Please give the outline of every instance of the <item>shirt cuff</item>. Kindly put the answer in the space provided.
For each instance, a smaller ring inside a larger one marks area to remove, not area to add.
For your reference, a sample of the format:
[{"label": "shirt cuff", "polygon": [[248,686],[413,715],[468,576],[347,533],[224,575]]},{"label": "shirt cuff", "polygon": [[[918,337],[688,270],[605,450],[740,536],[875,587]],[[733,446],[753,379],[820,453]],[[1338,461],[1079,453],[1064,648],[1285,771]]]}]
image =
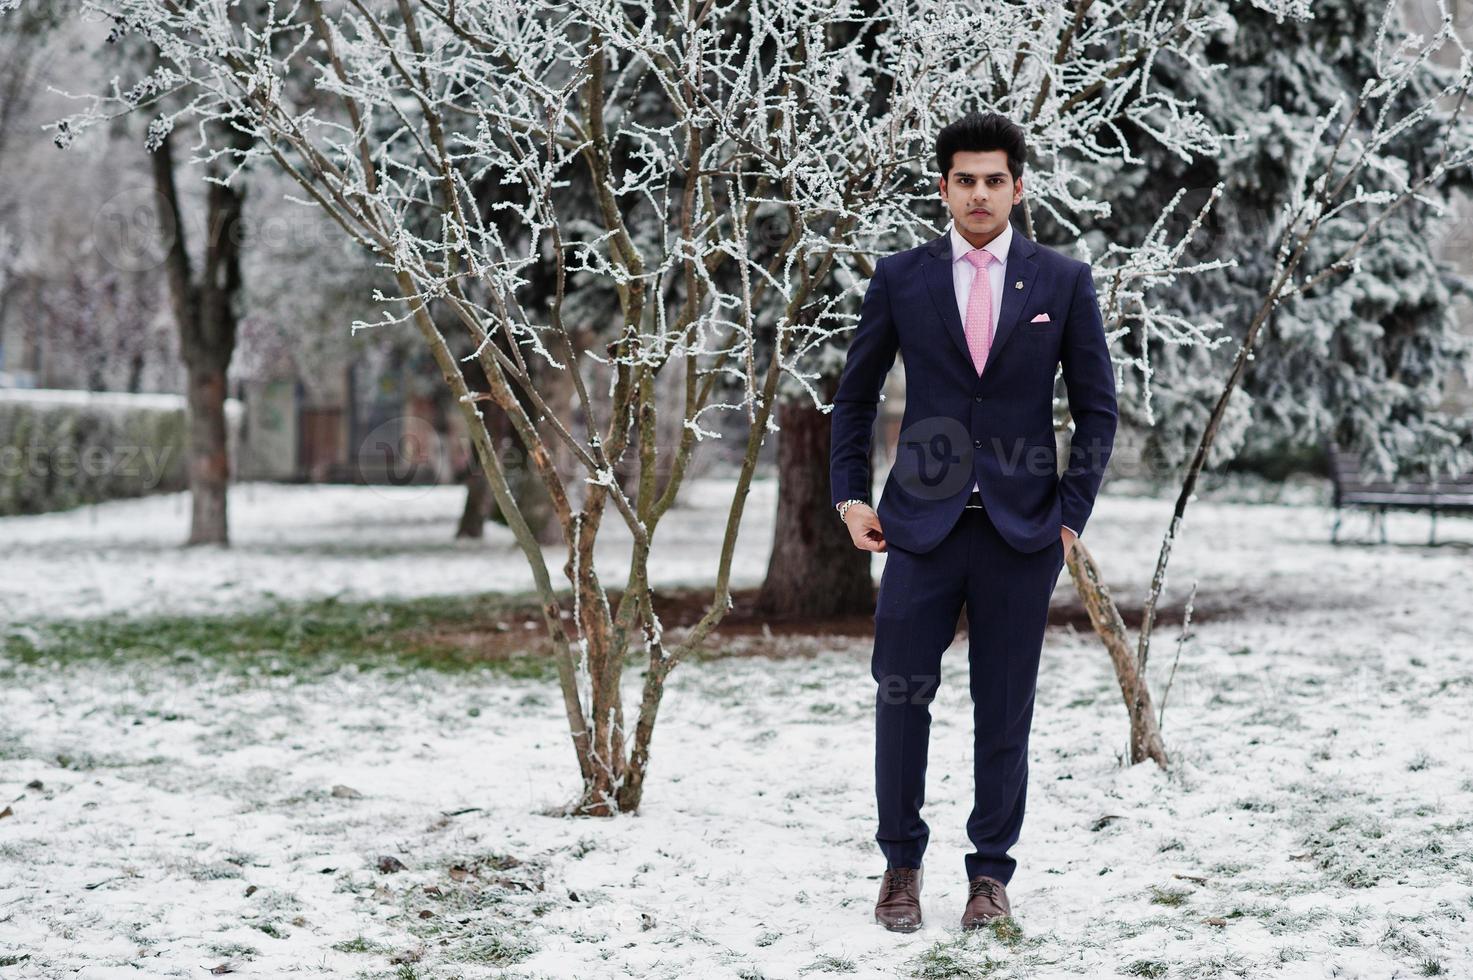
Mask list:
[{"label": "shirt cuff", "polygon": [[1077,531],[1067,525],[1060,525],[1065,528],[1066,528],[1075,534],[1076,538],[1079,536]]}]

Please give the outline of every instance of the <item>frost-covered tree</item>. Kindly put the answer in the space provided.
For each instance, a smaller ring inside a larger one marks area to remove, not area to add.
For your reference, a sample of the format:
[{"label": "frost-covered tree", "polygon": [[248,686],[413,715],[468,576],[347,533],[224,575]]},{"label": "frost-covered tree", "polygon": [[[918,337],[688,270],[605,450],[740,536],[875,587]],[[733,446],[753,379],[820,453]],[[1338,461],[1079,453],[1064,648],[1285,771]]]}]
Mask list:
[{"label": "frost-covered tree", "polygon": [[[254,6],[238,20],[216,5],[181,7],[167,0],[93,0],[127,34],[145,37],[161,51],[160,67],[130,90],[101,97],[62,124],[74,135],[117,112],[155,111],[154,133],[224,119],[250,138],[233,156],[243,165],[272,164],[395,277],[389,314],[372,326],[412,325],[465,413],[491,490],[534,574],[585,789],[574,810],[602,814],[634,809],[641,799],[665,678],[708,635],[729,608],[731,560],[750,482],[784,377],[820,403],[814,362],[848,322],[875,255],[937,235],[934,184],[923,174],[937,128],[989,97],[1027,122],[1038,156],[1029,169],[1025,234],[1040,208],[1071,236],[1108,209],[1095,188],[1100,160],[1124,169],[1140,162],[1115,148],[1123,118],[1182,155],[1216,152],[1220,139],[1180,97],[1149,85],[1149,66],[1168,55],[1185,71],[1209,71],[1201,41],[1232,24],[1226,8],[1162,2],[1003,4],[991,17],[935,0],[888,0],[865,10],[838,0],[709,3],[689,8],[612,2],[306,3],[286,8]],[[716,587],[706,615],[678,641],[667,640],[647,578],[660,520],[674,502],[697,442],[737,430],[745,445],[714,566]],[[1084,239],[1079,257],[1094,260],[1109,329],[1185,345],[1217,343],[1223,325],[1158,301],[1161,288],[1223,260],[1191,261],[1165,221],[1096,255]],[[560,592],[509,487],[503,459],[481,423],[483,408],[502,412],[549,496],[567,544],[568,595]],[[626,565],[594,562],[594,545],[610,505],[632,540]],[[684,390],[678,445],[659,444],[659,382],[674,378]],[[619,685],[627,655],[638,649],[646,660],[640,704],[627,718]],[[473,392],[443,323],[468,338],[489,390]],[[550,401],[534,367],[566,370],[573,406]],[[581,481],[568,481],[551,462],[557,450],[576,460]],[[604,589],[611,568],[626,581],[617,602]],[[489,202],[475,191],[489,181],[507,189]],[[631,462],[638,470],[631,489],[614,475]],[[532,276],[551,274],[551,291],[528,289]],[[1280,14],[1299,5],[1260,3]],[[162,113],[153,92],[172,96]]]},{"label": "frost-covered tree", "polygon": [[[638,807],[665,678],[727,612],[732,555],[758,450],[771,428],[778,383],[785,375],[814,397],[810,360],[853,316],[843,311],[871,271],[870,254],[934,236],[933,188],[917,178],[939,125],[974,107],[985,80],[1027,97],[1040,146],[1095,145],[1101,116],[1126,110],[1185,152],[1205,138],[1174,98],[1090,99],[1173,44],[1192,65],[1194,41],[1226,15],[1152,2],[1004,6],[994,18],[931,0],[876,3],[873,17],[835,0],[705,4],[690,8],[593,0],[552,3],[320,3],[252,10],[237,20],[215,5],[181,7],[164,0],[107,0],[90,4],[160,49],[161,67],[126,91],[103,97],[61,125],[74,135],[116,112],[157,111],[156,92],[173,96],[151,125],[155,132],[222,119],[251,137],[236,155],[242,165],[270,161],[396,277],[395,310],[377,325],[412,324],[466,414],[492,491],[534,573],[585,788],[576,811],[604,814]],[[660,520],[674,502],[695,443],[717,434],[719,419],[739,420],[745,444],[714,570],[716,586],[708,612],[678,643],[667,643],[647,580]],[[551,498],[568,546],[569,597],[559,594],[480,419],[483,404],[504,413]],[[1111,255],[1123,328],[1184,330],[1146,300],[1152,284],[1180,273],[1171,244],[1158,234],[1132,253]],[[1096,203],[1079,167],[1063,154],[1042,158],[1030,173],[1033,201],[1053,212],[1089,213]],[[593,548],[609,504],[633,539],[620,600],[611,602]],[[659,446],[656,388],[672,372],[684,388],[679,445]],[[474,394],[435,313],[442,307],[471,341],[490,390]],[[535,363],[569,369],[577,412],[556,412],[535,380]],[[638,711],[627,721],[619,685],[626,656],[638,646],[647,659]],[[555,448],[572,454],[582,469],[582,485],[569,485],[550,462]],[[552,269],[551,302],[527,304],[529,277]],[[637,487],[629,494],[613,474],[626,459],[638,461]],[[473,188],[491,179],[508,190],[483,208]],[[567,209],[572,184],[586,184],[591,208]],[[608,380],[602,391],[585,383],[598,368]],[[1080,58],[1057,57],[1065,42],[1077,44]],[[514,217],[509,225],[488,220],[488,209]]]},{"label": "frost-covered tree", "polygon": [[[185,160],[177,144],[183,139],[164,127],[150,127],[142,140],[151,187],[145,193],[134,187],[115,192],[86,227],[89,262],[117,265],[117,273],[86,274],[93,290],[98,279],[113,277],[163,286],[161,302],[173,324],[177,359],[184,365],[184,391],[189,421],[186,453],[191,505],[188,545],[229,545],[228,492],[230,465],[225,409],[229,366],[234,354],[241,303],[246,182],[228,180],[236,156],[250,137],[225,116],[198,121],[197,159]],[[137,79],[127,92],[113,91],[122,102],[169,106],[174,95],[159,83],[154,67],[160,63],[156,46],[144,35],[114,29],[97,64]],[[123,315],[84,325],[85,331],[122,334],[131,344],[140,320],[119,303]],[[80,332],[68,324],[66,303],[53,302],[51,312],[57,316],[58,334]],[[77,135],[64,123],[55,128],[54,142],[66,149]],[[201,176],[207,183],[198,201],[194,193]]]},{"label": "frost-covered tree", "polygon": [[[1473,173],[1455,167],[1421,193],[1426,202],[1394,210],[1362,252],[1356,276],[1328,281],[1317,290],[1285,300],[1264,327],[1263,353],[1253,359],[1220,427],[1209,464],[1221,465],[1238,454],[1309,453],[1329,439],[1364,454],[1367,465],[1389,475],[1400,466],[1408,471],[1459,470],[1460,455],[1473,451],[1473,421],[1438,409],[1446,380],[1469,365],[1469,343],[1457,328],[1453,300],[1467,285],[1436,259],[1436,238],[1454,194],[1473,188]],[[1294,190],[1292,168],[1318,133],[1317,119],[1337,100],[1354,101],[1392,40],[1427,24],[1404,22],[1406,4],[1391,5],[1388,39],[1378,40],[1385,9],[1377,3],[1317,3],[1314,18],[1277,18],[1247,6],[1236,12],[1233,28],[1212,37],[1204,50],[1213,72],[1184,72],[1167,59],[1156,64],[1152,83],[1193,102],[1211,129],[1224,135],[1220,152],[1184,158],[1160,149],[1147,129],[1123,127],[1125,145],[1144,162],[1099,183],[1112,208],[1090,231],[1102,240],[1133,241],[1175,191],[1187,188],[1182,223],[1216,185],[1223,187],[1221,199],[1207,216],[1190,254],[1234,258],[1234,265],[1180,280],[1163,292],[1172,305],[1190,314],[1220,318],[1241,341],[1273,268],[1275,223]],[[1188,459],[1221,387],[1217,382],[1232,348],[1156,344],[1144,350],[1134,334],[1121,337],[1122,350],[1151,364],[1151,399],[1137,396],[1137,375],[1127,376],[1121,411],[1147,433],[1147,456],[1172,470]],[[1410,118],[1458,73],[1434,57],[1377,105],[1390,121]],[[1427,136],[1431,121],[1391,135],[1384,152],[1392,169],[1419,176],[1434,167],[1444,147]],[[1359,236],[1368,218],[1363,208],[1324,221],[1306,259],[1323,263]],[[1372,168],[1361,178],[1367,187],[1397,187]],[[1473,119],[1457,121],[1452,140],[1466,144]],[[1435,2],[1418,7],[1436,14]]]},{"label": "frost-covered tree", "polygon": [[[1157,607],[1166,586],[1168,561],[1197,482],[1261,341],[1268,358],[1275,352],[1269,326],[1288,319],[1291,339],[1319,329],[1311,321],[1326,320],[1325,333],[1364,331],[1367,316],[1382,316],[1399,305],[1393,288],[1376,289],[1375,277],[1394,267],[1409,249],[1398,238],[1429,227],[1429,216],[1446,216],[1446,188],[1473,168],[1473,129],[1466,115],[1473,82],[1473,55],[1457,34],[1446,4],[1439,0],[1440,26],[1431,36],[1400,31],[1394,0],[1383,9],[1361,69],[1365,72],[1342,92],[1334,92],[1307,130],[1282,143],[1285,191],[1277,210],[1264,216],[1261,248],[1248,249],[1249,282],[1256,283],[1257,296],[1248,309],[1234,353],[1189,454],[1145,602],[1141,628],[1134,645],[1092,562],[1070,562],[1071,570],[1114,663],[1131,718],[1131,761],[1152,758],[1165,765],[1165,752],[1145,675]],[[1465,468],[1470,462],[1466,422],[1440,419],[1418,408],[1424,437],[1402,439],[1396,429],[1406,418],[1370,418],[1378,430],[1391,429],[1400,447],[1433,460],[1433,467]],[[1324,388],[1361,369],[1372,376],[1367,386],[1376,385],[1376,370],[1326,359],[1320,367]],[[1414,308],[1426,300],[1414,282],[1405,305]],[[1338,349],[1365,348],[1367,340],[1346,340]],[[1383,349],[1401,355],[1395,340]]]},{"label": "frost-covered tree", "polygon": [[[98,4],[126,31],[157,44],[164,62],[144,84],[185,98],[153,123],[159,133],[202,119],[229,119],[252,137],[239,160],[269,159],[396,276],[398,310],[377,325],[408,323],[418,330],[468,419],[494,495],[533,571],[556,654],[570,729],[585,786],[577,811],[598,814],[633,809],[640,801],[664,678],[701,641],[728,609],[731,558],[756,455],[769,428],[777,380],[803,350],[839,325],[832,317],[798,317],[819,284],[834,278],[847,291],[863,282],[853,254],[912,220],[909,197],[895,185],[901,164],[931,123],[932,57],[953,66],[974,53],[969,33],[898,6],[901,23],[887,24],[903,54],[876,66],[856,62],[848,47],[828,44],[823,21],[845,15],[837,5],[777,4],[738,35],[729,27],[730,4],[660,11],[610,2],[417,4],[309,3],[234,22],[221,7],[128,2]],[[708,612],[680,643],[667,645],[647,582],[659,522],[674,502],[690,452],[723,412],[745,419],[746,448],[715,571],[716,589]],[[505,413],[552,499],[567,542],[571,597],[562,597],[508,489],[504,467],[479,418],[487,402]],[[633,539],[622,596],[611,603],[593,548],[609,504]],[[680,371],[685,391],[680,445],[657,446],[654,392],[658,375]],[[444,305],[473,340],[490,392],[473,396],[430,305]],[[582,423],[550,409],[529,365],[535,359],[569,370]],[[489,207],[512,209],[520,234],[509,238],[476,207],[470,186],[484,177],[518,188]],[[637,645],[648,656],[643,696],[627,721],[619,684],[627,654]],[[105,97],[63,124],[75,135],[112,113],[151,105],[152,98]],[[873,116],[863,94],[876,71],[895,72],[899,94],[891,112]],[[521,302],[530,267],[551,265],[556,279],[551,303],[530,308]],[[590,182],[595,208],[565,214],[559,189],[574,179]],[[573,454],[583,469],[582,485],[569,485],[550,464],[550,440]],[[306,78],[335,104],[304,107],[290,99],[289,78]],[[627,455],[639,461],[638,491],[626,495],[613,473]],[[606,365],[610,384],[596,395],[584,382],[589,362]],[[753,338],[770,330],[774,354],[759,372]],[[785,232],[758,248],[751,230],[775,221]],[[711,398],[721,378],[738,381],[736,399]],[[758,317],[780,295],[779,316]]]}]

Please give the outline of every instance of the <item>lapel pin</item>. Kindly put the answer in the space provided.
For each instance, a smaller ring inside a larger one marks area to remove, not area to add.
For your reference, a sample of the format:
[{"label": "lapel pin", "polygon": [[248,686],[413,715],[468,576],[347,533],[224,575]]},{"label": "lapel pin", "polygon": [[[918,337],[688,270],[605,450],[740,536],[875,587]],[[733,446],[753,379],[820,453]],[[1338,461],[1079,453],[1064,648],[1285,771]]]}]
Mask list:
[{"label": "lapel pin", "polygon": [[1015,282],[1015,289],[1023,289],[1024,285],[1023,281],[1019,280]]}]

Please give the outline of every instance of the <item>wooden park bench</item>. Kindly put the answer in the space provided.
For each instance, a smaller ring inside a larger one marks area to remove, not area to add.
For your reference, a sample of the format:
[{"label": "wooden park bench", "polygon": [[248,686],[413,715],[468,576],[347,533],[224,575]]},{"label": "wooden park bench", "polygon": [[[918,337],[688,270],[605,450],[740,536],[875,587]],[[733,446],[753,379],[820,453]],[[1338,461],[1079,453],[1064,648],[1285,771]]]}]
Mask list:
[{"label": "wooden park bench", "polygon": [[1462,513],[1473,512],[1473,472],[1429,481],[1406,480],[1378,481],[1365,478],[1362,474],[1359,457],[1331,443],[1328,447],[1330,474],[1333,486],[1333,505],[1336,511],[1332,532],[1332,543],[1337,543],[1341,519],[1341,509],[1347,507],[1371,508],[1374,512],[1373,522],[1379,523],[1381,544],[1386,542],[1385,514],[1389,509],[1412,510],[1429,510],[1431,517],[1428,545],[1436,544],[1436,519],[1439,512]]}]

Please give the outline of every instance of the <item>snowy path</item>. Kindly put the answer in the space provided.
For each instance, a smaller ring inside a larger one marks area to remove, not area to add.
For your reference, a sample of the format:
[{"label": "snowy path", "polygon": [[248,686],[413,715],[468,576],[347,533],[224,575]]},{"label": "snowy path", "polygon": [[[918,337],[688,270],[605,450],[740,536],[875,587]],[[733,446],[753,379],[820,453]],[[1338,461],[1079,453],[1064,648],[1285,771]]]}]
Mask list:
[{"label": "snowy path", "polygon": [[[872,840],[871,677],[864,643],[830,641],[817,657],[728,659],[680,667],[662,715],[647,801],[639,816],[592,822],[545,815],[572,795],[575,771],[555,689],[497,674],[341,670],[305,679],[226,671],[195,658],[168,668],[86,660],[59,668],[0,661],[0,811],[0,962],[4,977],[194,977],[225,963],[243,976],[810,977],[1114,976],[1385,977],[1424,973],[1473,977],[1473,640],[1467,620],[1470,548],[1423,548],[1425,518],[1391,518],[1392,547],[1329,547],[1321,508],[1197,502],[1173,564],[1172,595],[1180,599],[1193,575],[1204,593],[1259,597],[1243,617],[1206,621],[1185,648],[1166,709],[1165,736],[1179,768],[1169,777],[1150,765],[1121,769],[1124,717],[1105,657],[1086,635],[1049,631],[1031,749],[1029,809],[1010,893],[1023,934],[1016,943],[959,933],[970,765],[965,640],[953,645],[936,705],[926,815],[931,826],[922,932],[894,936],[870,921],[881,862]],[[359,488],[264,488],[235,497],[238,547],[231,554],[169,551],[184,525],[165,499],[0,523],[4,601],[17,621],[70,613],[239,607],[276,594],[405,595],[457,590],[470,574],[521,588],[504,540],[464,547],[444,542],[459,498],[434,498],[409,522],[400,503]],[[1127,598],[1144,586],[1170,502],[1109,496],[1099,503],[1085,539]],[[754,492],[740,575],[755,583],[765,564],[771,483]],[[720,524],[700,509],[683,511],[672,531],[709,544]],[[1173,629],[1159,635],[1153,666],[1158,694],[1175,646]],[[1473,521],[1445,520],[1439,537],[1473,543]],[[379,871],[388,854],[406,869]]]}]

